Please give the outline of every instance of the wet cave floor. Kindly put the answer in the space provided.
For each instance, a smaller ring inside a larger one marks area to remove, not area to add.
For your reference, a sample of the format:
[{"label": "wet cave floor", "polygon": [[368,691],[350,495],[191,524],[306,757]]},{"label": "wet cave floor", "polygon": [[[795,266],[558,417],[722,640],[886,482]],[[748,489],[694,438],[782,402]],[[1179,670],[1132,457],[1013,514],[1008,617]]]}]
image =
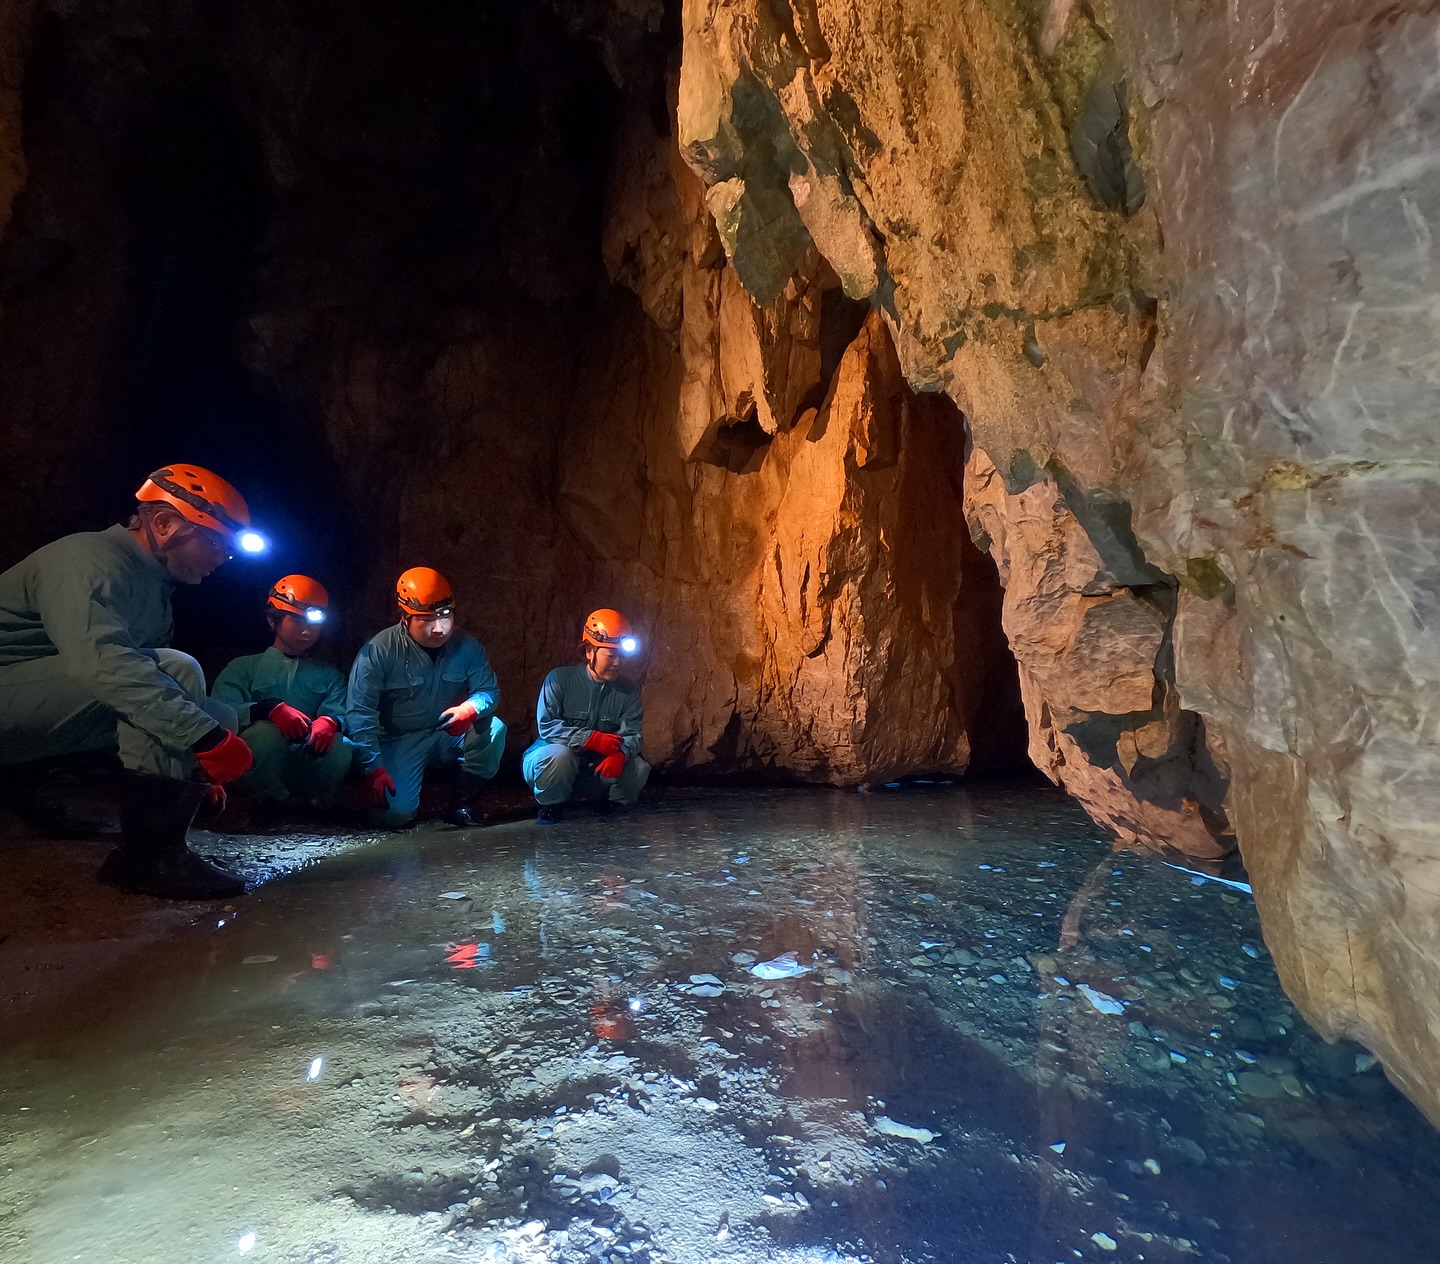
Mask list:
[{"label": "wet cave floor", "polygon": [[1252,1264],[1407,1264],[1440,1260],[1440,1138],[1356,1046],[1325,1046],[1283,998],[1246,893],[1104,845],[1079,809],[1049,790],[921,785],[894,792],[669,789],[631,814],[602,818],[580,808],[549,829],[527,821],[471,832],[420,829],[331,856],[264,885],[227,910],[191,912],[136,950],[106,995],[36,1006],[0,1037],[0,1257],[10,1264],[475,1261],[1216,1261]]}]

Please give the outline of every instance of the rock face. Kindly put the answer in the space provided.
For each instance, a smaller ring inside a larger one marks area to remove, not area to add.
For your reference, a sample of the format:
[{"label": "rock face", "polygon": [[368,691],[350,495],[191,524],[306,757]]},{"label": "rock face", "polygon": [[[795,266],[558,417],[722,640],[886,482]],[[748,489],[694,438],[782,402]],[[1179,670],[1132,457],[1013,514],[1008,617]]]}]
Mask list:
[{"label": "rock face", "polygon": [[1440,944],[1431,877],[1440,766],[1430,729],[1440,657],[1433,633],[1436,511],[1431,234],[1440,182],[1433,156],[1434,16],[1420,3],[1328,5],[1297,25],[1268,6],[953,4],[916,0],[881,7],[811,0],[781,5],[688,0],[679,135],[739,277],[762,302],[781,292],[812,248],[887,316],[909,382],[950,394],[974,432],[966,510],[1006,578],[1005,625],[1021,667],[1033,757],[1124,836],[1211,857],[1226,848],[1231,816],[1286,987],[1321,1031],[1364,1039],[1414,1098],[1439,1118]]},{"label": "rock face", "polygon": [[[712,369],[722,360],[727,326],[713,307],[708,342],[688,330],[681,355],[632,304],[622,303],[595,366],[593,404],[579,414],[564,446],[559,506],[589,571],[561,588],[597,604],[613,600],[631,609],[651,638],[645,680],[648,754],[672,768],[785,772],[813,780],[856,783],[926,770],[957,775],[973,762],[1003,758],[1021,732],[1006,680],[1015,672],[997,628],[999,591],[993,570],[969,541],[963,522],[964,431],[952,404],[907,389],[882,320],[872,314],[842,355],[819,405],[805,408],[770,437],[752,420],[757,439],[738,470],[734,447],[694,460],[685,395],[707,356]],[[747,316],[750,330],[770,324],[774,311]]]}]

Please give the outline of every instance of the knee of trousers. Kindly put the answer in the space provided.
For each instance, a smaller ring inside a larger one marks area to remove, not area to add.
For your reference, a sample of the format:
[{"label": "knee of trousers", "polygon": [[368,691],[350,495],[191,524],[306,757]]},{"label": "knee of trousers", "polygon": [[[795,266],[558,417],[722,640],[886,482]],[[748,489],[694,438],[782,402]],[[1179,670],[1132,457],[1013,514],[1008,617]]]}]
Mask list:
[{"label": "knee of trousers", "polygon": [[337,737],[330,750],[323,755],[311,754],[311,766],[323,777],[343,778],[350,768],[354,760],[355,748],[342,739]]},{"label": "knee of trousers", "polygon": [[376,816],[391,824],[404,824],[415,817],[419,808],[419,797],[418,792],[412,795],[407,794],[402,797],[391,796],[385,809],[376,809],[372,815]]},{"label": "knee of trousers", "polygon": [[203,706],[206,701],[206,684],[203,669],[195,658],[180,651],[168,648],[160,648],[153,651],[158,668],[173,680],[190,701]]},{"label": "knee of trousers", "polygon": [[495,775],[503,758],[508,728],[496,715],[483,725],[477,725],[464,736],[462,754],[466,770],[489,779]]},{"label": "knee of trousers", "polygon": [[247,727],[239,734],[250,747],[257,763],[263,759],[282,759],[289,754],[290,744],[275,725],[268,720],[264,720]]},{"label": "knee of trousers", "polygon": [[550,744],[533,752],[526,758],[524,770],[526,779],[534,789],[543,789],[573,782],[579,770],[579,762],[574,753],[568,747],[558,744]]}]

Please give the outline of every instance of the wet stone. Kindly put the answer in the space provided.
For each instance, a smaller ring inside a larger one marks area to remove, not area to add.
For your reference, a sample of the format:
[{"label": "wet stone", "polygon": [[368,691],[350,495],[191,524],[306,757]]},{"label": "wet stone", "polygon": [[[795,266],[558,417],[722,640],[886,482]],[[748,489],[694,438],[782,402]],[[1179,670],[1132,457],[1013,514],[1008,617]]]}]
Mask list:
[{"label": "wet stone", "polygon": [[1260,1099],[1275,1099],[1285,1096],[1285,1089],[1275,1080],[1259,1071],[1243,1071],[1236,1076],[1237,1085],[1241,1092],[1248,1096]]}]

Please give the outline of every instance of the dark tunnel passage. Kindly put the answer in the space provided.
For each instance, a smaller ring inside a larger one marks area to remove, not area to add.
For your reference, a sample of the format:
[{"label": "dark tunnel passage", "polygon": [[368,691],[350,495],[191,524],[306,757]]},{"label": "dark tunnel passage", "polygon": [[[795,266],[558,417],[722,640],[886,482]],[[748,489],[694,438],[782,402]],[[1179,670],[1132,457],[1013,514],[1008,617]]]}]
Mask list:
[{"label": "dark tunnel passage", "polygon": [[[530,278],[573,336],[592,320],[602,282],[598,242],[616,93],[593,51],[563,33],[546,7],[445,5],[402,19],[385,7],[315,6],[277,26],[258,3],[220,15],[200,7],[48,17],[38,29],[22,92],[30,171],[0,263],[9,327],[0,344],[0,390],[25,473],[11,483],[8,539],[16,556],[54,534],[125,518],[138,472],[181,458],[226,472],[274,543],[265,562],[223,569],[210,584],[179,594],[177,635],[214,668],[264,629],[257,613],[273,569],[323,575],[343,613],[337,639],[350,652],[368,633],[364,581],[380,558],[393,556],[404,479],[435,476],[425,415],[395,418],[396,438],[363,474],[346,481],[340,437],[327,432],[322,400],[327,334],[345,347],[366,336],[431,347],[455,311],[503,313]],[[269,356],[274,323],[307,323],[283,363]]]}]

